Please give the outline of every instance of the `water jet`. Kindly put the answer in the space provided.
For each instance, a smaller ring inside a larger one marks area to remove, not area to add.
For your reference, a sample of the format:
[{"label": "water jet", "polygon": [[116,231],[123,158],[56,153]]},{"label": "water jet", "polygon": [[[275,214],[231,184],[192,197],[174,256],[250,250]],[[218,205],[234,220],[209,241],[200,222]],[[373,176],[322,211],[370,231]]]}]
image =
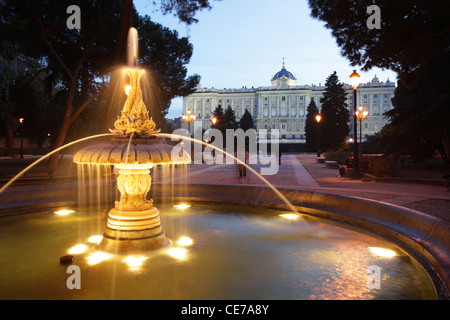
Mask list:
[{"label": "water jet", "polygon": [[74,156],[73,161],[78,164],[91,164],[109,166],[113,166],[118,170],[117,187],[121,194],[120,200],[115,202],[115,207],[109,211],[106,229],[102,240],[98,245],[99,249],[109,252],[118,252],[141,251],[163,247],[169,243],[165,236],[162,228],[158,209],[153,206],[153,200],[146,199],[151,187],[150,169],[157,165],[182,164],[191,162],[190,156],[181,149],[163,143],[155,136],[160,130],[156,129],[156,125],[149,113],[143,100],[141,88],[141,77],[146,71],[135,66],[137,59],[137,32],[133,27],[129,33],[129,67],[127,71],[129,83],[126,88],[127,98],[120,115],[114,124],[114,128],[109,130],[114,134],[109,144],[100,144],[86,147],[78,151]]}]

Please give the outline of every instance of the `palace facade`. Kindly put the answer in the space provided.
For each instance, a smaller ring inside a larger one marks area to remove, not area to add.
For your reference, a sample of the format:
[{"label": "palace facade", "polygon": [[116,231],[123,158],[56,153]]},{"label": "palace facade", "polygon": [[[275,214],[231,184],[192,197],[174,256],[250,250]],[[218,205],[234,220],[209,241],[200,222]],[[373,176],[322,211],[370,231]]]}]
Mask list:
[{"label": "palace facade", "polygon": [[[307,107],[312,99],[321,111],[321,103],[320,103],[325,87],[321,85],[297,85],[297,79],[292,73],[288,71],[283,63],[282,69],[271,78],[271,86],[254,88],[226,89],[204,88],[199,84],[196,91],[192,94],[183,98],[183,114],[189,109],[196,115],[196,122],[201,122],[203,128],[209,128],[211,124],[210,119],[217,106],[221,105],[224,111],[229,105],[235,112],[238,121],[247,109],[252,115],[257,129],[279,129],[280,137],[284,143],[295,142],[305,142],[305,124]],[[395,83],[390,81],[382,82],[375,76],[369,83],[360,84],[357,91],[357,104],[362,106],[369,111],[369,115],[362,123],[362,138],[372,135],[380,131],[386,123],[383,113],[393,108],[391,101],[394,95]],[[347,102],[350,114],[353,114],[353,88],[345,83],[344,87],[347,93]],[[350,137],[353,137],[353,121],[350,121]],[[185,122],[182,127],[187,128]]]}]

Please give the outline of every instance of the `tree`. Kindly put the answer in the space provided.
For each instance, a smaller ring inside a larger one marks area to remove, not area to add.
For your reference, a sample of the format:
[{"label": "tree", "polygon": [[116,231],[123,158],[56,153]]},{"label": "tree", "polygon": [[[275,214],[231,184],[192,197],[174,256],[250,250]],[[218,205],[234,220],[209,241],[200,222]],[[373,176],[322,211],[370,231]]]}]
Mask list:
[{"label": "tree", "polygon": [[223,126],[225,130],[228,129],[237,130],[235,129],[239,128],[239,124],[236,120],[236,115],[235,111],[230,107],[232,106],[229,106],[225,109],[223,121]]},{"label": "tree", "polygon": [[390,121],[388,126],[382,130],[382,141],[389,146],[388,153],[396,158],[407,156],[414,161],[424,160],[432,157],[435,151],[439,153],[445,163],[450,164],[449,142],[448,135],[450,131],[450,113],[449,106],[450,102],[448,93],[449,83],[447,74],[439,71],[450,69],[450,59],[437,59],[423,65],[416,71],[426,73],[430,73],[427,69],[434,70],[434,77],[421,80],[417,88],[412,89],[407,87],[399,80],[392,103],[395,108],[385,113]]},{"label": "tree", "polygon": [[[195,91],[196,86],[200,81],[200,76],[196,74],[191,76],[187,76],[187,70],[186,66],[189,62],[193,53],[193,46],[186,37],[179,37],[178,33],[151,21],[149,16],[135,18],[136,24],[139,34],[139,65],[147,69],[151,83],[152,93],[158,98],[148,102],[147,106],[152,109],[149,111],[158,125],[163,125],[172,99],[177,96],[185,96],[190,94]],[[159,105],[154,106],[155,103]]]},{"label": "tree", "polygon": [[[83,13],[83,22],[81,30],[70,30],[67,26],[64,18],[68,18],[64,14],[71,3],[67,1],[29,1],[25,3],[8,0],[3,0],[0,4],[0,8],[2,15],[1,34],[9,41],[15,44],[24,55],[32,57],[45,57],[48,65],[42,70],[52,75],[55,82],[64,93],[66,98],[64,111],[60,121],[60,128],[53,141],[53,148],[57,148],[63,145],[67,134],[71,125],[78,116],[88,105],[103,93],[99,90],[99,84],[98,80],[110,66],[108,64],[110,52],[115,49],[115,41],[111,34],[118,34],[118,30],[115,26],[119,24],[120,20],[118,13],[119,2],[102,0],[94,2],[86,0],[76,2]],[[49,171],[51,176],[57,165],[58,161],[58,154],[54,154],[49,160]],[[19,37],[17,33],[17,29],[21,32]]]},{"label": "tree", "polygon": [[[64,144],[72,125],[82,112],[95,102],[100,105],[104,103],[100,97],[104,92],[108,80],[113,78],[110,74],[117,64],[115,55],[110,53],[117,50],[117,37],[121,24],[122,1],[117,0],[113,1],[101,0],[96,1],[82,0],[75,1],[82,11],[82,25],[80,30],[68,30],[64,14],[73,1],[43,1],[31,0],[23,3],[11,0],[1,0],[0,11],[2,18],[0,22],[0,34],[4,40],[12,42],[24,55],[31,57],[44,57],[48,65],[37,73],[44,72],[53,82],[53,96],[64,97],[64,110],[60,118],[54,123],[59,123],[60,127],[52,142],[52,148],[58,148]],[[166,74],[153,83],[154,90],[162,99],[164,107],[159,106],[160,114],[165,115],[164,111],[171,97],[191,93],[199,79],[196,75],[185,80],[186,70],[184,66],[189,60],[192,54],[192,47],[185,37],[176,42],[177,34],[171,35],[169,48],[164,46],[165,38],[170,32],[153,24],[147,18],[140,19],[134,9],[133,14],[137,24],[141,23],[143,29],[151,33],[157,44],[166,50],[164,57],[160,52],[158,57],[150,54],[155,75],[159,72]],[[49,160],[49,171],[51,175],[58,163],[58,153]],[[196,11],[191,8],[191,15]],[[53,105],[61,105],[60,101]]]},{"label": "tree", "polygon": [[222,132],[223,137],[225,134],[225,130],[224,123],[225,125],[224,118],[224,111],[221,105],[218,105],[214,111],[213,112],[213,117],[215,117],[217,119],[216,124],[212,125],[212,128],[217,129]]},{"label": "tree", "polygon": [[244,130],[244,132],[248,130],[249,129],[256,129],[255,126],[252,115],[250,113],[248,110],[249,109],[246,109],[239,122],[239,124],[240,128]]},{"label": "tree", "polygon": [[[204,9],[211,9],[211,5],[209,4],[209,0],[191,0],[188,2],[184,0],[167,0],[161,2],[160,9],[164,14],[173,13],[182,22],[188,25],[199,22],[195,17],[196,13]],[[127,40],[128,32],[132,24],[134,8],[133,4],[133,0],[122,0],[121,21],[121,25],[116,54],[116,59],[119,64],[125,63],[126,59]],[[153,7],[157,4],[153,1]]]},{"label": "tree", "polygon": [[[392,0],[380,0],[375,2],[381,9],[381,29],[369,29],[366,25],[367,15],[366,8],[374,3],[370,0],[308,0],[312,16],[325,22],[325,26],[330,29],[341,50],[341,54],[350,60],[352,66],[361,65],[363,70],[369,70],[373,67],[389,69],[397,72],[400,81],[393,104],[395,109],[386,114],[392,122],[384,131],[385,143],[392,143],[390,148],[394,154],[402,154],[417,157],[421,154],[429,156],[431,147],[439,151],[447,164],[450,157],[450,97],[448,93],[450,82],[448,75],[448,61],[450,61],[450,29],[449,25],[450,13],[448,1],[436,0],[412,0],[408,1]],[[422,135],[418,132],[427,132]]]},{"label": "tree", "polygon": [[307,108],[307,112],[306,116],[305,125],[306,147],[309,152],[316,151],[318,147],[317,143],[318,133],[318,126],[317,122],[315,118],[319,113],[318,108],[314,100],[311,100]]},{"label": "tree", "polygon": [[342,146],[345,142],[350,130],[348,123],[349,119],[349,113],[346,101],[346,93],[343,87],[343,84],[340,85],[336,71],[327,78],[325,85],[325,91],[320,101],[322,104],[322,115],[320,135],[321,148],[324,150],[335,150]]},{"label": "tree", "polygon": [[[39,128],[40,119],[44,116],[43,111],[43,106],[46,102],[45,88],[46,80],[44,73],[37,74],[33,80],[32,76],[38,71],[43,68],[43,63],[41,59],[36,59],[27,57],[20,53],[14,45],[7,41],[3,40],[0,51],[0,135],[6,136],[6,147],[13,147],[14,136],[17,132],[19,125],[19,118],[24,118],[25,122],[20,125],[22,135],[32,138],[36,143],[41,144],[48,131],[44,134]],[[49,130],[50,126],[45,129]]]},{"label": "tree", "polygon": [[375,2],[381,9],[381,29],[369,29],[366,24],[368,17],[367,8],[375,3],[371,0],[309,0],[312,17],[316,18],[325,22],[325,27],[331,30],[332,34],[335,38],[343,56],[347,57],[354,66],[361,65],[365,71],[375,67],[390,69],[399,73],[401,78],[412,74],[414,70],[425,62],[440,56],[443,52],[447,51],[450,38],[450,28],[448,23],[450,14],[448,1],[436,0],[411,0],[407,1],[395,0],[379,0]]}]

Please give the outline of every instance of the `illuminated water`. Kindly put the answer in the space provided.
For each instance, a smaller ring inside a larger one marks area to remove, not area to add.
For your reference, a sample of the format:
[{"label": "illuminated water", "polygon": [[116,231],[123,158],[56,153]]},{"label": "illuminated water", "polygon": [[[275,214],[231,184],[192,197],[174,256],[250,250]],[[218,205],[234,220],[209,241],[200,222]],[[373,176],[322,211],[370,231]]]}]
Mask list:
[{"label": "illuminated water", "polygon": [[[189,208],[182,210],[167,206],[158,206],[166,235],[173,242],[170,247],[126,260],[127,256],[113,256],[96,264],[88,264],[95,250],[95,244],[88,242],[89,237],[99,234],[106,224],[106,212],[101,208],[76,212],[68,215],[58,216],[49,211],[38,213],[0,218],[0,299],[432,299],[436,298],[432,284],[427,275],[416,262],[397,247],[385,241],[321,219],[306,217],[307,225],[301,219],[289,220],[278,215],[286,212],[267,209],[199,204],[192,204]],[[87,251],[75,254],[73,264],[80,267],[80,279],[81,289],[68,289],[66,282],[71,275],[67,273],[68,265],[59,264],[59,257],[67,254],[69,249],[77,245],[86,245]],[[380,269],[380,289],[369,289],[367,268],[374,265]],[[392,250],[398,255],[390,258],[376,256],[368,247],[379,247]]]}]

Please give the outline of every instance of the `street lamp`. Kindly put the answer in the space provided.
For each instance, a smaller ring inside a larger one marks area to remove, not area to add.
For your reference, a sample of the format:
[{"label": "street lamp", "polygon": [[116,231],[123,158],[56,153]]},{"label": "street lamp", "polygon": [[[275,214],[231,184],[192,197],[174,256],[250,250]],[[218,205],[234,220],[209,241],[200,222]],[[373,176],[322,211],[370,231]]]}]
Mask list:
[{"label": "street lamp", "polygon": [[369,113],[367,110],[363,110],[363,107],[360,105],[358,108],[357,112],[356,110],[356,115],[357,119],[360,123],[360,145],[362,144],[361,140],[362,138],[362,121],[367,118],[367,117]]},{"label": "street lamp", "polygon": [[23,159],[24,158],[23,153],[23,140],[22,129],[24,118],[20,118],[19,121],[20,123],[19,128],[19,132],[21,144],[20,149],[20,159]]},{"label": "street lamp", "polygon": [[187,114],[183,114],[182,118],[188,125],[188,129],[190,135],[191,133],[190,129],[190,125],[196,118],[195,113],[194,115],[190,109],[188,109],[187,112]]},{"label": "street lamp", "polygon": [[[215,116],[213,116],[210,120],[212,124],[213,129],[218,121],[218,118]],[[215,153],[216,149],[213,149],[212,154],[213,157],[215,157]],[[212,141],[211,139],[211,144],[215,139],[215,138],[214,136]]]},{"label": "street lamp", "polygon": [[358,148],[357,139],[357,121],[356,110],[357,112],[356,103],[356,95],[359,84],[360,77],[358,73],[357,73],[355,69],[352,74],[350,76],[351,85],[353,88],[353,107],[354,111],[353,114],[354,138],[354,153],[353,158],[352,179],[360,179],[359,164]]},{"label": "street lamp", "polygon": [[319,114],[315,116],[317,123],[317,154],[318,159],[320,156],[320,132],[319,134],[320,124],[321,118],[322,118],[320,114]]}]

